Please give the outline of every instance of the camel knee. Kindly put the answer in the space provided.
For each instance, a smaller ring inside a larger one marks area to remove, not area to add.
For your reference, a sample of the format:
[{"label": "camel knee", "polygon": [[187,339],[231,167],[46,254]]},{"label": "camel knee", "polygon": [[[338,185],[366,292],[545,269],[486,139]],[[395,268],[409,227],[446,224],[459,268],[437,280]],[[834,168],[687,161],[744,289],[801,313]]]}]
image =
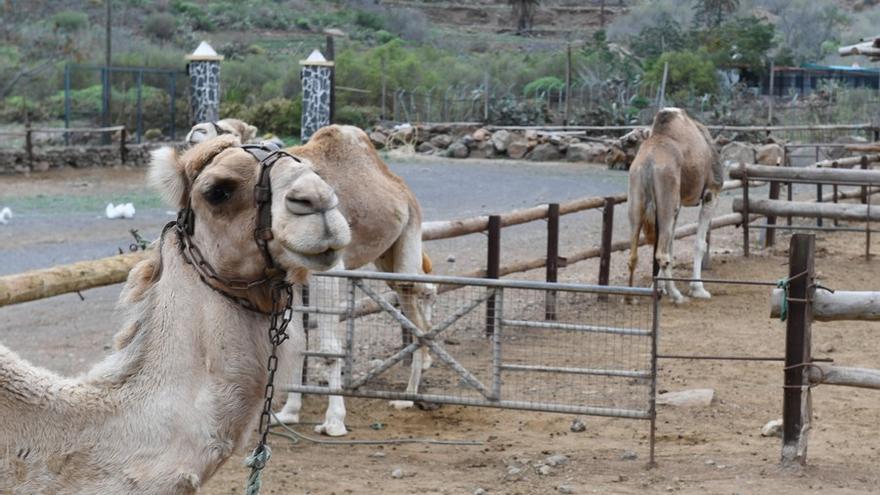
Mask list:
[{"label": "camel knee", "polygon": [[670,256],[668,253],[664,253],[658,252],[656,255],[655,259],[657,262],[660,269],[664,269],[670,266],[672,261]]}]

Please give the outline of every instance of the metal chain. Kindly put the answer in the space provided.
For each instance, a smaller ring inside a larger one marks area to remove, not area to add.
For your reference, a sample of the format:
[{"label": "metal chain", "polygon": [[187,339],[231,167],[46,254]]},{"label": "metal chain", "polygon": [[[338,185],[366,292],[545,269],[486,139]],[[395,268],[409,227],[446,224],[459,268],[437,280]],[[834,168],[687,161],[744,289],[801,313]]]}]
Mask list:
[{"label": "metal chain", "polygon": [[271,420],[272,404],[275,390],[274,379],[278,366],[277,347],[290,337],[286,330],[293,317],[293,292],[292,285],[284,283],[274,285],[271,290],[272,306],[270,325],[268,333],[271,349],[267,364],[268,378],[264,393],[264,402],[258,430],[260,438],[257,446],[249,457],[248,465],[252,468],[251,474],[248,479],[248,493],[259,493],[260,479],[260,473],[268,461],[270,453],[267,442]]}]

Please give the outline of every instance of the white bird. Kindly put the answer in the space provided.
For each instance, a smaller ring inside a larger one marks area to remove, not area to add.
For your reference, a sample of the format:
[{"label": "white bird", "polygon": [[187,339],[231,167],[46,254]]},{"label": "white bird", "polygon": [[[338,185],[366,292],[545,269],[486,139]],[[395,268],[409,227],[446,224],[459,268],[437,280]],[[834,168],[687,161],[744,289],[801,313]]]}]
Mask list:
[{"label": "white bird", "polygon": [[7,224],[10,219],[11,219],[13,215],[11,209],[8,207],[4,207],[0,212],[0,224]]},{"label": "white bird", "polygon": [[129,219],[134,217],[135,213],[135,209],[132,203],[128,203],[116,205],[109,203],[105,209],[105,213],[108,219],[113,219],[122,218]]}]

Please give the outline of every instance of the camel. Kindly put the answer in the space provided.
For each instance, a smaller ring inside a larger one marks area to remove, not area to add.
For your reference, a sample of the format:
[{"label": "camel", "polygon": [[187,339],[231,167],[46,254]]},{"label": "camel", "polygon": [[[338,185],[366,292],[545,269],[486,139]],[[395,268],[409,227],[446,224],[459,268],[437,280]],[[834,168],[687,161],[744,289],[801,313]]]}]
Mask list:
[{"label": "camel", "polygon": [[[0,493],[19,494],[48,493],[81,494],[111,493],[168,494],[194,494],[232,454],[245,445],[257,423],[268,378],[267,363],[272,349],[267,335],[273,296],[278,294],[277,284],[302,282],[311,270],[326,270],[336,264],[351,235],[333,189],[306,165],[283,155],[267,169],[232,136],[222,136],[192,148],[180,157],[170,147],[156,151],[149,175],[168,201],[182,210],[181,220],[166,227],[151,260],[133,274],[142,276],[151,271],[151,279],[133,303],[126,305],[127,324],[137,328],[130,342],[79,377],[66,378],[30,364],[0,345]],[[267,170],[268,184],[256,191],[261,170]],[[292,318],[291,332],[301,331],[301,321]],[[255,206],[256,197],[266,200]]]},{"label": "camel", "polygon": [[223,119],[216,122],[211,122],[199,123],[192,127],[190,131],[185,138],[185,142],[192,145],[211,139],[220,135],[229,134],[237,137],[242,144],[251,143],[256,140],[258,128],[243,121],[238,119]]},{"label": "camel", "polygon": [[[707,248],[706,237],[711,219],[723,184],[723,168],[708,130],[701,124],[690,118],[682,108],[663,108],[655,115],[650,136],[642,144],[629,171],[629,190],[628,197],[630,236],[629,285],[633,286],[633,278],[638,259],[638,246],[642,227],[647,238],[655,247],[655,259],[658,264],[660,277],[672,277],[674,231],[681,206],[701,206],[694,250],[693,280],[690,284],[691,297],[706,299],[711,297],[701,281],[701,262]],[[658,288],[670,296],[676,304],[686,301],[672,281],[660,281]]]},{"label": "camel", "polygon": [[[350,225],[352,240],[344,252],[342,262],[335,268],[353,270],[373,263],[379,271],[414,274],[431,273],[431,260],[423,250],[421,236],[421,208],[415,196],[403,180],[392,172],[378,155],[368,136],[357,127],[333,125],[321,129],[313,135],[306,145],[290,148],[286,151],[309,162],[313,169],[339,193],[340,209]],[[396,292],[404,314],[419,328],[430,329],[431,307],[436,293],[433,284],[397,284],[391,287]],[[341,436],[348,433],[344,423],[346,411],[343,399],[338,396],[329,396],[324,422],[314,428],[316,432],[332,436]],[[332,316],[317,315],[318,327],[330,330],[319,332],[320,351],[330,353],[341,353],[338,323]],[[423,347],[414,353],[406,393],[418,393],[422,372],[432,364],[427,349]],[[305,335],[292,335],[288,348],[293,367],[292,384],[302,384],[302,365],[304,356],[300,351],[305,348]],[[278,420],[284,423],[298,423],[302,402],[300,393],[290,393],[286,402],[277,415]],[[330,359],[327,380],[332,389],[341,386],[342,362],[337,359]],[[143,289],[137,286],[150,277],[133,275],[130,280],[127,299],[135,300]],[[123,346],[131,338],[130,331],[124,331],[116,337],[117,346]],[[413,408],[413,401],[390,401],[396,409]]]}]

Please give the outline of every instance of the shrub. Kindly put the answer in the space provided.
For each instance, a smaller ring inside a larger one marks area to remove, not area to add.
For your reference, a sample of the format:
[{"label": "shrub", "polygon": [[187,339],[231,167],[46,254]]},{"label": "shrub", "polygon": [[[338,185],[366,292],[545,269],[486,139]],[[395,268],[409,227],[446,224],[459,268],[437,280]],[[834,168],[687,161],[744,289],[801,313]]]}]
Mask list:
[{"label": "shrub", "polygon": [[173,37],[177,27],[176,19],[173,15],[166,13],[157,13],[149,16],[146,20],[144,26],[145,33],[150,36],[163,41],[169,40]]},{"label": "shrub", "polygon": [[381,16],[375,13],[362,10],[356,11],[354,20],[355,24],[361,27],[375,31],[381,30],[385,27]]},{"label": "shrub", "polygon": [[539,92],[560,91],[564,89],[565,83],[558,78],[551,76],[542,77],[531,82],[525,86],[523,91],[526,96],[532,95],[533,96]]},{"label": "shrub", "polygon": [[379,120],[382,111],[377,107],[367,106],[360,106],[344,105],[336,109],[335,118],[335,123],[351,125],[359,127],[363,129],[367,129]]},{"label": "shrub", "polygon": [[664,64],[669,63],[669,68],[666,90],[666,94],[678,100],[693,93],[698,95],[715,93],[718,84],[715,66],[707,54],[703,51],[684,51],[680,52],[664,52],[646,73],[645,80],[659,86],[663,78]]},{"label": "shrub", "polygon": [[84,28],[88,25],[88,15],[82,12],[70,11],[69,10],[56,13],[50,18],[55,30],[66,32],[73,32],[78,31]]},{"label": "shrub", "polygon": [[258,127],[260,133],[270,133],[280,136],[290,136],[299,134],[301,125],[301,115],[302,109],[301,100],[292,100],[284,98],[274,98],[252,106],[232,103],[221,104],[221,117],[226,118],[238,118]]}]

